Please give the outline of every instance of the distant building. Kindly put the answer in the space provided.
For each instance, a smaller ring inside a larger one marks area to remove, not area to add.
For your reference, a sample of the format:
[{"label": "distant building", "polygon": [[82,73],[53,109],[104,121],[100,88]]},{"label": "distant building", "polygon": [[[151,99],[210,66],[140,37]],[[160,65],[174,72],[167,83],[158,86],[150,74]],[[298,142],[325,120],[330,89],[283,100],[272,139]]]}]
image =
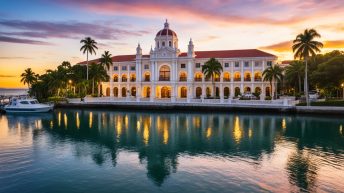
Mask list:
[{"label": "distant building", "polygon": [[[270,93],[270,88],[269,83],[262,80],[262,72],[270,66],[276,64],[277,56],[255,49],[238,50],[194,51],[194,42],[190,39],[186,53],[179,50],[177,34],[169,28],[169,23],[166,21],[163,29],[157,32],[155,39],[155,46],[150,50],[149,55],[143,55],[140,43],[136,49],[136,54],[130,55],[119,55],[112,57],[113,65],[108,72],[110,77],[110,82],[102,82],[102,89],[103,95],[118,98],[131,96],[136,98],[137,101],[153,101],[157,100],[168,101],[181,101],[190,102],[191,100],[211,96],[215,92],[216,96],[221,100],[234,97],[238,93],[250,92],[254,93],[260,91],[262,100]],[[204,63],[214,56],[223,66],[223,71],[221,75],[215,78],[216,89],[214,90],[211,80],[205,79],[204,75],[201,70]],[[78,64],[84,64],[84,62]]]}]

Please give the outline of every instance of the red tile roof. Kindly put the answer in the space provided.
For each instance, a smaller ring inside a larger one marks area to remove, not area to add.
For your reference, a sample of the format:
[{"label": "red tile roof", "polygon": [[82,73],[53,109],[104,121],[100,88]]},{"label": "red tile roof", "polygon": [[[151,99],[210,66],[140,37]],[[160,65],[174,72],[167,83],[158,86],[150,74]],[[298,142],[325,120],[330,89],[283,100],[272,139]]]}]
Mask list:
[{"label": "red tile roof", "polygon": [[[226,50],[206,51],[197,51],[195,52],[196,58],[213,58],[211,57],[218,58],[232,58],[253,57],[276,57],[276,56],[260,50],[256,49],[247,49],[245,50]],[[120,62],[135,61],[136,57],[136,55],[118,55],[112,57],[112,61],[115,62]],[[188,54],[184,52],[179,55],[179,57],[184,57]],[[89,61],[89,64],[93,62],[99,62],[99,59],[97,59]],[[151,56],[147,55],[143,55],[144,58],[148,58]],[[82,62],[78,63],[79,64],[86,64],[86,60]]]},{"label": "red tile roof", "polygon": [[[276,57],[276,56],[260,50],[256,49],[248,49],[244,50],[225,50],[205,51],[195,51],[196,58],[213,58],[211,57],[218,58],[232,58],[251,57]],[[179,56],[181,57],[186,56],[187,56],[187,53],[181,53]]]}]

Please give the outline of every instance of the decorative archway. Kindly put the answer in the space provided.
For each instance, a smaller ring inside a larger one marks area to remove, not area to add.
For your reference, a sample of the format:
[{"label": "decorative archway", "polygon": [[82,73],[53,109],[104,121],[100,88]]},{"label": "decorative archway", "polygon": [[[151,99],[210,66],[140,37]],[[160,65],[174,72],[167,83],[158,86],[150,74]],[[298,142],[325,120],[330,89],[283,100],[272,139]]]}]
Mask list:
[{"label": "decorative archway", "polygon": [[145,72],[144,77],[144,81],[149,82],[150,80],[150,73],[149,72]]},{"label": "decorative archway", "polygon": [[171,98],[171,89],[166,86],[163,86],[161,89],[161,98]]},{"label": "decorative archway", "polygon": [[124,74],[122,76],[122,82],[127,82],[127,76],[128,75]]},{"label": "decorative archway", "polygon": [[249,72],[245,72],[244,75],[244,81],[251,81],[251,73]]},{"label": "decorative archway", "polygon": [[241,76],[240,72],[235,72],[234,75],[234,81],[241,81]]},{"label": "decorative archway", "polygon": [[122,97],[126,97],[127,95],[127,91],[126,87],[123,87],[122,90]]},{"label": "decorative archway", "polygon": [[146,86],[144,88],[143,86],[142,92],[142,96],[145,98],[150,98],[150,87]]},{"label": "decorative archway", "polygon": [[241,92],[239,87],[235,87],[235,97],[236,97],[242,93],[239,92]]},{"label": "decorative archway", "polygon": [[136,98],[136,87],[132,87],[131,90],[131,96],[135,96]]},{"label": "decorative archway", "polygon": [[228,72],[224,72],[223,75],[223,81],[225,82],[229,82],[230,80],[230,73]]},{"label": "decorative archway", "polygon": [[219,87],[216,87],[215,90],[215,97],[219,97],[220,95],[220,91]]},{"label": "decorative archway", "polygon": [[118,87],[114,87],[113,90],[114,96],[117,97],[118,97]]},{"label": "decorative archway", "polygon": [[136,74],[131,74],[130,77],[130,82],[135,82],[136,80]]},{"label": "decorative archway", "polygon": [[180,92],[180,97],[182,98],[186,98],[187,96],[187,88],[185,87],[181,87]]},{"label": "decorative archway", "polygon": [[261,89],[260,87],[256,87],[255,89],[255,93],[258,95],[260,95],[262,90]]},{"label": "decorative archway", "polygon": [[108,86],[106,89],[106,96],[110,96],[110,88]]},{"label": "decorative archway", "polygon": [[265,95],[271,97],[271,91],[270,87],[266,87],[265,91]]},{"label": "decorative archway", "polygon": [[224,87],[224,96],[225,98],[229,98],[230,94],[230,90],[229,87]]},{"label": "decorative archway", "polygon": [[209,97],[211,96],[211,89],[212,88],[208,87],[206,89],[206,96]]},{"label": "decorative archway", "polygon": [[201,80],[202,82],[202,73],[198,72],[196,72],[194,77],[194,81],[200,82]]},{"label": "decorative archway", "polygon": [[202,88],[201,87],[197,87],[196,90],[196,98],[200,98],[202,94]]},{"label": "decorative archway", "polygon": [[259,72],[255,72],[254,76],[254,80],[258,82],[261,81],[262,81],[262,73],[258,71]]},{"label": "decorative archway", "polygon": [[246,93],[250,93],[251,92],[251,88],[247,86],[247,87],[244,88],[244,92]]}]

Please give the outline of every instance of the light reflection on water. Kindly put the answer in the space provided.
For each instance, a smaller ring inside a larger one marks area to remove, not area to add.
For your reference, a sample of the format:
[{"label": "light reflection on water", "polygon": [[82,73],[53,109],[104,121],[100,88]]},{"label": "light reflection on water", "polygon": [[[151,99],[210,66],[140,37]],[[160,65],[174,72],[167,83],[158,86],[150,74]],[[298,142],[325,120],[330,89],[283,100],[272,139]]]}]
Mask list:
[{"label": "light reflection on water", "polygon": [[341,181],[344,177],[344,139],[342,126],[344,121],[340,118],[231,114],[219,114],[147,113],[80,110],[57,110],[51,114],[27,115],[0,115],[0,192],[40,192],[47,190],[54,192],[68,192],[72,187],[74,192],[84,192],[90,189],[100,192],[161,192],[193,192],[253,191],[342,191],[344,187]]}]

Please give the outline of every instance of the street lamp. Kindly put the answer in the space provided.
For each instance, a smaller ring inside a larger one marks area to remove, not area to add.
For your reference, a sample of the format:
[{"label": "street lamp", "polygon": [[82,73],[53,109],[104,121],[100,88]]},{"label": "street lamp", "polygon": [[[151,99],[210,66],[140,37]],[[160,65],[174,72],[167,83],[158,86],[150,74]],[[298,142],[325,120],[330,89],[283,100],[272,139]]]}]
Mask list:
[{"label": "street lamp", "polygon": [[343,101],[344,99],[344,83],[342,83],[341,86],[343,90]]}]

